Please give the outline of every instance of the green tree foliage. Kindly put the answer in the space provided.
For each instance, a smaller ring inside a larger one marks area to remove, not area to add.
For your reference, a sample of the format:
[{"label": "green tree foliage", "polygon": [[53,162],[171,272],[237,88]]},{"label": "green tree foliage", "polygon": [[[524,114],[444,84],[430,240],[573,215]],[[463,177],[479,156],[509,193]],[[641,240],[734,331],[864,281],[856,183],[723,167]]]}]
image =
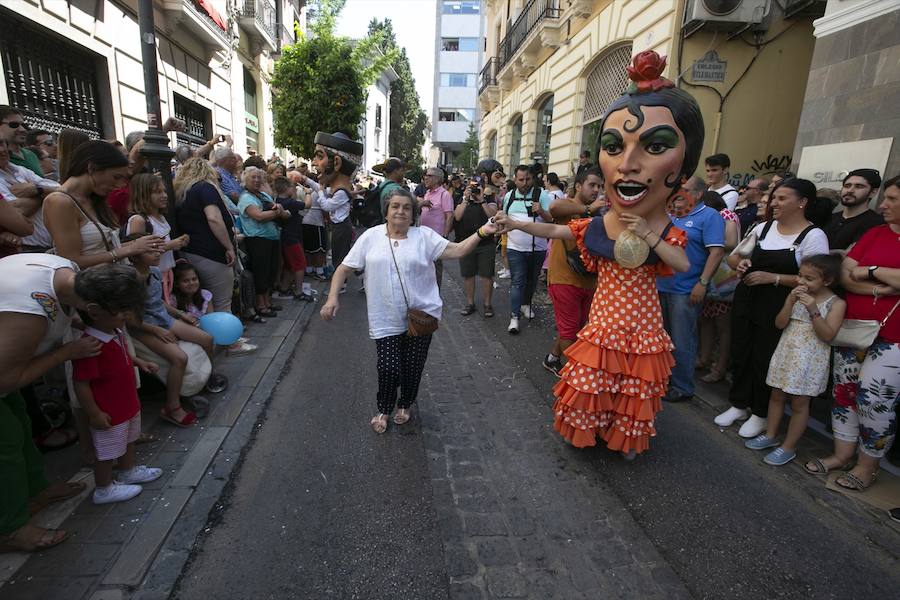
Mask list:
[{"label": "green tree foliage", "polygon": [[457,157],[456,164],[469,173],[473,173],[478,160],[479,152],[479,140],[474,123],[470,122],[467,133],[467,137],[462,146]]},{"label": "green tree foliage", "polygon": [[411,180],[419,181],[424,171],[424,160],[422,152],[428,120],[426,113],[422,110],[408,58],[405,48],[398,48],[391,20],[386,18],[383,22],[374,18],[369,24],[369,36],[380,36],[382,52],[398,51],[391,64],[398,76],[398,80],[392,83],[390,93],[389,149],[391,154],[404,159],[409,170],[407,175]]},{"label": "green tree foliage", "polygon": [[283,47],[281,57],[276,61],[271,83],[275,144],[301,156],[311,157],[314,151],[314,138],[316,131],[343,132],[355,139],[366,108],[366,89],[395,58],[396,50],[381,53],[384,34],[379,32],[357,41],[335,34],[336,20],[347,0],[322,0],[314,21],[310,24],[308,37],[298,27],[296,44]]}]

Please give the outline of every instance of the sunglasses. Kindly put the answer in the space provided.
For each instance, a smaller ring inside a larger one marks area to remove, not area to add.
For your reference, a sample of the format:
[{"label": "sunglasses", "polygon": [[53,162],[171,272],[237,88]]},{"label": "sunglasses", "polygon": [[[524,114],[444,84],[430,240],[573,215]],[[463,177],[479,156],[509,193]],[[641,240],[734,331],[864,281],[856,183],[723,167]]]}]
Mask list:
[{"label": "sunglasses", "polygon": [[20,127],[27,130],[28,129],[27,125],[23,122],[14,122],[4,121],[1,123],[6,125],[12,129],[16,129]]}]

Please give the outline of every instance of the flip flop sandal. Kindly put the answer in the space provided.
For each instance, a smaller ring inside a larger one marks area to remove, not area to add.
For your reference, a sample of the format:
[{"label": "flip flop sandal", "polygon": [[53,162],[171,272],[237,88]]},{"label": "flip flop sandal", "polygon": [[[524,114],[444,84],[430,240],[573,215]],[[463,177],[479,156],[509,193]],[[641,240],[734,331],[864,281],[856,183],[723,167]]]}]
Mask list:
[{"label": "flip flop sandal", "polygon": [[156,441],[156,437],[150,433],[142,432],[139,436],[135,443],[136,444],[145,444],[152,443]]},{"label": "flip flop sandal", "polygon": [[[857,476],[849,472],[847,472],[835,479],[835,484],[844,489],[854,491],[864,491],[876,481],[877,473],[872,473],[872,479],[867,483],[862,480]],[[848,483],[841,483],[842,480],[846,481]]]},{"label": "flip flop sandal", "polygon": [[483,308],[483,316],[486,318],[490,318],[494,316],[494,312],[492,306],[486,304]]},{"label": "flip flop sandal", "polygon": [[378,434],[383,434],[387,429],[387,415],[380,413],[378,415],[374,416],[370,422],[370,423],[374,432]]},{"label": "flip flop sandal", "polygon": [[30,553],[42,551],[53,547],[68,539],[69,535],[67,531],[55,529],[43,529],[41,534],[36,541],[27,541],[19,538],[16,534],[20,530],[0,539],[0,553],[17,552],[28,552]]},{"label": "flip flop sandal", "polygon": [[[405,424],[409,421],[411,417],[411,413],[410,409],[398,409],[394,416],[393,421],[396,425],[401,425]],[[405,412],[402,415],[400,412],[401,410]]]},{"label": "flip flop sandal", "polygon": [[174,417],[172,414],[174,410],[163,407],[160,414],[161,418],[179,427],[186,428],[191,427],[197,420],[196,415],[190,411],[184,411],[185,415],[180,420]]},{"label": "flip flop sandal", "polygon": [[467,316],[472,314],[477,311],[474,304],[468,304],[459,312],[463,316]]},{"label": "flip flop sandal", "polygon": [[66,448],[78,441],[78,435],[76,431],[69,429],[57,428],[53,428],[36,437],[34,440],[36,446],[43,451],[51,451]]},{"label": "flip flop sandal", "polygon": [[[803,467],[806,472],[813,475],[824,476],[834,469],[829,469],[821,459],[815,458],[806,462]],[[849,470],[852,466],[852,462],[835,469],[838,470]],[[812,463],[813,468],[809,468]]]},{"label": "flip flop sandal", "polygon": [[[31,514],[34,515],[51,504],[64,501],[74,497],[81,493],[86,489],[86,483],[79,481],[77,482],[63,482],[52,484],[34,498],[29,501],[29,509]],[[47,492],[51,488],[57,488],[65,490],[40,499],[41,493]]]}]

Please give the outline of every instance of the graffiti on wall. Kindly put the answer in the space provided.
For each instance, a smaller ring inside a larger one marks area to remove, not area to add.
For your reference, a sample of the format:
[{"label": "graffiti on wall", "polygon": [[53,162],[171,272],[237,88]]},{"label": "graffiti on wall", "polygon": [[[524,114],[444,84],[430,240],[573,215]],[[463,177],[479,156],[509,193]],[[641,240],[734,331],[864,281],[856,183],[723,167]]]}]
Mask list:
[{"label": "graffiti on wall", "polygon": [[730,173],[729,184],[735,187],[747,185],[753,179],[759,177],[769,178],[778,171],[786,170],[790,167],[792,159],[791,155],[784,155],[778,156],[770,154],[762,160],[754,160],[748,172]]}]

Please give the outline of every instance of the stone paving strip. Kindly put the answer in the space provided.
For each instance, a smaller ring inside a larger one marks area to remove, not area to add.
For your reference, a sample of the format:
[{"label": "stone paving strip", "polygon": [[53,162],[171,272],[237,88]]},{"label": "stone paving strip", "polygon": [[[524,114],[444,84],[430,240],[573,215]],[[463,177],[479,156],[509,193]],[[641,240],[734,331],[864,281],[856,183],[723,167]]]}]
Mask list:
[{"label": "stone paving strip", "polygon": [[68,530],[72,537],[58,547],[36,555],[10,554],[0,556],[0,597],[17,599],[115,600],[127,598],[166,598],[187,559],[190,548],[203,528],[248,439],[304,329],[321,304],[283,302],[285,310],[265,324],[252,324],[247,333],[260,348],[255,354],[236,357],[220,356],[216,368],[230,377],[230,389],[219,395],[210,395],[210,413],[198,426],[181,430],[157,419],[158,402],[143,406],[144,429],[157,435],[157,441],[138,447],[138,463],[164,468],[163,478],[145,485],[142,493],[130,502],[95,507],[92,503],[93,475],[87,468],[77,472],[70,480],[87,482],[88,492],[41,512],[39,524]]},{"label": "stone paving strip", "polygon": [[581,598],[687,598],[691,596],[616,496],[606,488],[591,458],[606,449],[577,450],[567,445],[552,429],[552,412],[547,403],[547,390],[538,390],[521,372],[515,373],[510,355],[488,330],[457,315],[463,303],[458,283],[445,277],[442,293],[445,300],[444,318],[431,346],[418,407],[434,490],[433,501],[442,535],[451,599],[492,598],[576,599]]}]

